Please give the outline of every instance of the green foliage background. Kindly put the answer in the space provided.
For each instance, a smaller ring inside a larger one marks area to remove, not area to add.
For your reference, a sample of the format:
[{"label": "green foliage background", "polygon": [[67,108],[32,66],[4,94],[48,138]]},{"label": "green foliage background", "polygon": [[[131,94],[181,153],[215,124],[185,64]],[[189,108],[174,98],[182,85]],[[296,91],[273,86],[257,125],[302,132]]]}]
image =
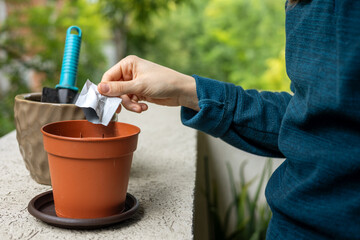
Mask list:
[{"label": "green foliage background", "polygon": [[[45,5],[14,8],[5,23],[0,23],[0,81],[4,81],[1,77],[6,76],[10,85],[10,90],[6,92],[0,90],[0,137],[14,129],[13,107],[16,94],[30,92],[26,79],[26,71],[31,69],[46,75],[43,86],[54,87],[59,81],[66,29],[72,25],[77,25],[83,30],[83,36],[78,73],[77,84],[80,89],[88,77],[94,82],[99,82],[103,73],[113,64],[108,62],[103,48],[113,43],[115,55],[118,60],[127,55],[134,54],[177,70],[186,74],[196,74],[240,85],[245,89],[252,88],[263,90],[289,91],[289,80],[286,75],[284,50],[285,44],[285,34],[284,30],[285,18],[284,1],[262,0],[141,0],[134,1],[122,0],[66,0],[60,9],[56,0],[47,0]],[[240,211],[246,191],[243,184],[240,192],[234,191],[234,202],[241,202],[235,207]],[[231,236],[248,238],[253,232],[247,228],[240,228]],[[223,236],[227,236],[226,227],[218,220],[218,230]],[[27,4],[27,0],[6,0],[6,4]],[[267,226],[264,226],[255,239],[262,239],[261,234]],[[239,215],[238,225],[242,226],[242,219],[248,219]],[[261,226],[256,222],[250,226]],[[268,223],[267,218],[260,223]],[[252,206],[250,213],[255,214]],[[212,203],[208,205],[214,207]],[[212,212],[216,214],[216,209]]]},{"label": "green foliage background", "polygon": [[252,88],[272,90],[288,90],[289,81],[286,76],[285,70],[284,47],[285,43],[284,22],[284,7],[280,1],[264,0],[217,0],[203,1],[194,1],[192,7],[179,7],[174,11],[162,13],[154,18],[153,29],[148,36],[152,41],[146,45],[146,57],[152,60],[189,74],[195,73],[204,76],[241,85],[245,88]]},{"label": "green foliage background", "polygon": [[[14,129],[13,116],[13,100],[15,95],[29,91],[23,72],[27,69],[35,69],[46,74],[45,86],[55,86],[59,79],[66,29],[71,25],[77,25],[83,30],[83,36],[78,75],[78,86],[81,87],[87,78],[99,83],[102,74],[110,67],[103,50],[106,45],[114,42],[122,48],[117,49],[117,59],[129,54],[135,54],[187,74],[196,74],[241,85],[241,87],[271,90],[289,90],[289,82],[285,72],[284,47],[285,40],[284,27],[284,5],[283,1],[261,0],[170,0],[153,1],[149,0],[129,1],[84,0],[66,1],[64,6],[59,10],[56,0],[48,0],[44,6],[28,7],[11,13],[4,24],[0,25],[0,71],[10,79],[10,92],[0,94],[0,136]],[[28,29],[27,34],[16,34],[18,29]],[[35,50],[31,58],[24,59],[23,55]],[[12,5],[15,1],[4,1]],[[17,0],[18,4],[27,1]]]}]

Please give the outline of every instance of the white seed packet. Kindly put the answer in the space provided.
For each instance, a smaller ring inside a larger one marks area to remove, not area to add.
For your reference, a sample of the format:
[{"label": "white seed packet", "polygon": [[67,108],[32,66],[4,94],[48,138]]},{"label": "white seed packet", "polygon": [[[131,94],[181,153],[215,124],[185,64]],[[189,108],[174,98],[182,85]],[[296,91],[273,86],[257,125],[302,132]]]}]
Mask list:
[{"label": "white seed packet", "polygon": [[79,96],[75,104],[77,106],[83,109],[86,119],[90,122],[97,124],[101,124],[107,126],[115,113],[122,100],[121,98],[117,97],[108,97],[100,94],[97,89],[97,85],[96,85],[89,80],[87,80],[84,86],[81,91]]}]

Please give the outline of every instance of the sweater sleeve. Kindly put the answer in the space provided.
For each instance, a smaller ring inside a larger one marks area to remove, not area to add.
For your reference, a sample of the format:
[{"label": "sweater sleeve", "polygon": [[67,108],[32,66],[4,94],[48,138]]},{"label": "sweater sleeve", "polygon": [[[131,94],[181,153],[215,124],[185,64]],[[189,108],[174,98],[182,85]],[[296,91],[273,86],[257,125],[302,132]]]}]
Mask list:
[{"label": "sweater sleeve", "polygon": [[233,84],[218,81],[193,75],[196,81],[197,90],[197,94],[199,102],[200,112],[182,106],[181,113],[181,119],[184,125],[194,128],[216,137],[220,138],[226,142],[238,148],[251,153],[263,156],[274,157],[284,157],[278,147],[278,137],[281,123],[288,104],[292,96],[286,92],[274,92],[251,90],[246,90]]}]

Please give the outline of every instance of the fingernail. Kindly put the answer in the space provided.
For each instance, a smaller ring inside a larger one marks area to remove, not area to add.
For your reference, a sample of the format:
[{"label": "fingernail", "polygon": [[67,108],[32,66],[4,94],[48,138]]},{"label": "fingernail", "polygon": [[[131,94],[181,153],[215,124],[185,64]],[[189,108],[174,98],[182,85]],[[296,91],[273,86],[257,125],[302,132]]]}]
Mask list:
[{"label": "fingernail", "polygon": [[101,83],[100,85],[100,89],[102,93],[107,93],[111,90],[110,89],[109,85],[105,83]]},{"label": "fingernail", "polygon": [[136,107],[132,107],[132,110],[136,112],[138,111],[138,108]]}]

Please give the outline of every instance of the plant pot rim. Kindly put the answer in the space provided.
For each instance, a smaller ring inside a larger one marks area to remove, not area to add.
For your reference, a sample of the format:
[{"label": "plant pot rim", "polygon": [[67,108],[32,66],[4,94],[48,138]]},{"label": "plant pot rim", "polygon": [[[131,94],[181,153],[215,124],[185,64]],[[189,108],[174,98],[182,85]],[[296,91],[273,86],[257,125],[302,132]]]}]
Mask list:
[{"label": "plant pot rim", "polygon": [[35,92],[31,93],[24,93],[16,95],[15,98],[17,101],[30,102],[34,104],[42,105],[55,106],[63,107],[65,106],[78,107],[74,104],[68,103],[67,104],[61,103],[52,103],[37,101],[32,100],[28,99],[27,98],[31,96],[39,96],[39,97],[43,94],[40,92]]},{"label": "plant pot rim", "polygon": [[110,141],[123,140],[135,136],[133,135],[138,135],[140,132],[140,128],[134,125],[126,123],[120,122],[112,122],[115,124],[120,124],[130,126],[136,129],[136,132],[132,134],[125,135],[113,137],[99,138],[80,138],[61,136],[57,135],[46,132],[44,129],[47,126],[59,123],[76,122],[89,122],[86,120],[68,120],[64,121],[60,121],[49,123],[45,125],[41,128],[41,132],[46,136],[52,138],[60,140],[70,141],[79,142],[105,142]]}]

